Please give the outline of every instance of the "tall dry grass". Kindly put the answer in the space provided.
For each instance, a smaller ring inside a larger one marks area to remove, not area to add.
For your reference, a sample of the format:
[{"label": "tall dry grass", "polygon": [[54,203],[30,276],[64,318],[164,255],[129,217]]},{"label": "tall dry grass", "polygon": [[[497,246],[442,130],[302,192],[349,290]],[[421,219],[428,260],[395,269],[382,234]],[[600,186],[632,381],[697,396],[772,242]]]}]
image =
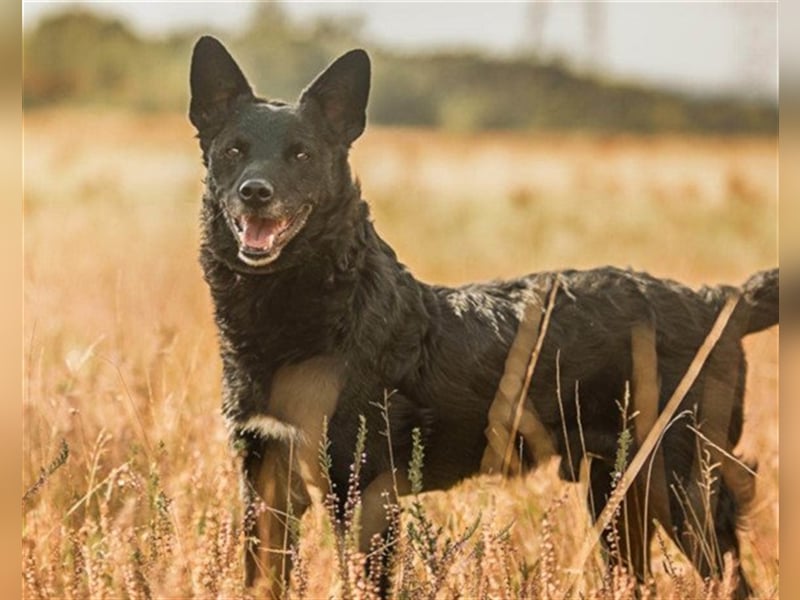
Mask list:
[{"label": "tall dry grass", "polygon": [[[220,372],[209,302],[196,260],[198,207],[202,170],[190,127],[181,115],[135,116],[62,110],[25,116],[25,371],[23,481],[30,491],[23,503],[24,589],[27,598],[246,597],[240,583],[242,534],[236,463],[219,416]],[[693,283],[743,280],[751,271],[777,263],[776,142],[772,139],[635,138],[497,134],[447,135],[434,132],[377,129],[358,141],[352,158],[380,230],[420,279],[450,283],[570,266],[628,265]],[[583,485],[564,484],[551,464],[522,480],[470,479],[449,492],[424,495],[404,519],[417,533],[403,538],[399,562],[401,597],[557,598],[568,573],[563,572],[589,532]],[[745,340],[750,366],[744,443],[760,458],[758,493],[744,538],[743,563],[760,597],[777,597],[778,575],[777,333],[769,332]],[[321,508],[304,519],[294,587],[297,597],[322,597],[369,590],[356,569],[338,564],[335,537]],[[724,592],[700,582],[675,548],[666,542],[655,548],[654,577],[659,597],[718,597]],[[581,575],[578,591],[597,598],[631,598],[631,581],[621,572],[607,578],[597,552]]]}]

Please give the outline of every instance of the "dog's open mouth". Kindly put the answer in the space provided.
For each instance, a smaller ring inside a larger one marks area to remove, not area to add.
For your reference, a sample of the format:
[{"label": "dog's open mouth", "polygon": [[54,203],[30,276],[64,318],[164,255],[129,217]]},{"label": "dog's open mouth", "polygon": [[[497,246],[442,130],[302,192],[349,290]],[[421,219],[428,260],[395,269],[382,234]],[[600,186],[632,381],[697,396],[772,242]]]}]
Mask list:
[{"label": "dog's open mouth", "polygon": [[285,246],[303,227],[311,211],[311,205],[305,204],[294,215],[278,218],[245,214],[235,217],[231,216],[230,220],[233,228],[238,238],[239,248],[238,256],[245,263],[251,266],[263,266],[271,263],[276,260]]}]

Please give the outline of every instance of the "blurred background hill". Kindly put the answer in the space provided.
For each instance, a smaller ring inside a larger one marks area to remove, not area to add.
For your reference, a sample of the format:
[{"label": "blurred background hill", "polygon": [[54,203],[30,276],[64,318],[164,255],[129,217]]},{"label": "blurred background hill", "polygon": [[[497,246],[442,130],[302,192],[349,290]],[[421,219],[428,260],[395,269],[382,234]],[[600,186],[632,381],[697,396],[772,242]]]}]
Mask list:
[{"label": "blurred background hill", "polygon": [[[528,38],[509,51],[487,53],[475,45],[462,44],[434,47],[408,47],[377,41],[365,32],[365,18],[357,13],[323,14],[300,18],[287,11],[287,4],[252,4],[246,19],[220,33],[260,92],[275,98],[293,99],[305,83],[337,54],[356,45],[370,49],[375,65],[370,110],[371,123],[434,127],[457,131],[504,130],[564,130],[771,134],[777,132],[777,105],[768,85],[719,88],[705,92],[610,74],[601,67],[606,32],[602,14],[585,13],[584,19],[595,19],[594,27],[587,27],[587,52],[581,60],[544,49],[541,30],[547,22],[544,4],[535,5],[526,13]],[[209,28],[191,25],[159,31],[135,26],[115,13],[96,9],[101,5],[68,5],[27,18],[24,40],[24,108],[58,105],[98,105],[145,111],[183,111],[188,103],[187,65],[193,42]]]}]

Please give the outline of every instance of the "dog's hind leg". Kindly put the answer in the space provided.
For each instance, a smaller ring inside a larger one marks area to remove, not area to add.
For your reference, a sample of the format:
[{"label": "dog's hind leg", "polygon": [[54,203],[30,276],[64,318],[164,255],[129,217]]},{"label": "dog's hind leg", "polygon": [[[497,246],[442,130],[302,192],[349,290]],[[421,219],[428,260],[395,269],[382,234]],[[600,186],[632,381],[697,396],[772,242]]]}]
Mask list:
[{"label": "dog's hind leg", "polygon": [[[639,584],[647,584],[650,577],[650,549],[655,526],[652,522],[652,516],[658,514],[669,516],[668,501],[663,476],[663,458],[659,451],[654,457],[653,468],[636,478],[629,488],[615,516],[602,535],[606,557],[610,565],[623,567],[628,573],[635,576]],[[648,321],[642,321],[634,325],[631,331],[632,413],[637,414],[633,420],[635,440],[634,448],[641,446],[657,419],[659,392],[658,362],[655,327]],[[594,520],[599,518],[613,491],[613,480],[615,467],[608,458],[604,460],[596,458],[591,460],[589,470],[589,508]],[[612,456],[619,448],[607,448],[605,457]],[[655,480],[648,480],[648,475],[655,475]]]},{"label": "dog's hind leg", "polygon": [[[637,481],[630,487],[616,517],[606,529],[601,538],[606,559],[610,566],[621,566],[629,573],[635,576],[639,584],[646,584],[649,576],[650,562],[650,545],[654,532],[654,527],[648,523],[644,511],[643,492]],[[590,512],[594,520],[600,516],[612,492],[612,480],[614,473],[614,465],[598,459],[591,459],[589,473],[590,487],[587,498]]]},{"label": "dog's hind leg", "polygon": [[[747,598],[753,593],[740,566],[740,551],[737,529],[740,516],[752,499],[755,489],[754,466],[735,459],[733,451],[740,438],[742,427],[742,406],[745,366],[737,344],[720,344],[710,359],[704,377],[698,386],[696,396],[699,400],[699,413],[695,431],[685,433],[694,437],[695,450],[693,459],[689,468],[676,468],[672,487],[675,498],[672,504],[678,508],[673,511],[673,539],[695,566],[702,578],[722,578],[725,572],[725,556],[731,557],[735,564],[736,586],[733,594],[735,598]],[[731,377],[731,364],[737,376]]]},{"label": "dog's hind leg", "polygon": [[679,548],[694,565],[702,579],[707,582],[712,578],[718,580],[724,578],[726,566],[725,561],[727,556],[734,561],[735,585],[731,591],[733,599],[742,600],[752,596],[752,590],[740,565],[740,550],[737,530],[740,508],[737,504],[735,492],[728,487],[723,479],[714,491],[713,514],[709,514],[710,505],[704,492],[700,491],[695,482],[694,488],[688,487],[689,481],[681,477],[681,482],[673,486],[680,510],[672,528],[665,528]]},{"label": "dog's hind leg", "polygon": [[731,596],[736,600],[741,600],[753,596],[753,591],[741,567],[740,558],[740,550],[737,529],[741,508],[738,504],[735,490],[730,489],[723,477],[719,492],[720,496],[716,506],[715,523],[715,530],[719,552],[722,557],[729,555],[735,562],[736,586]]},{"label": "dog's hind leg", "polygon": [[260,592],[263,588],[269,598],[278,599],[287,596],[292,561],[290,551],[300,519],[310,504],[310,498],[306,487],[297,471],[293,445],[290,441],[273,439],[258,443],[256,447],[250,449],[244,463],[247,506],[245,554],[245,584],[249,587],[255,587]]}]

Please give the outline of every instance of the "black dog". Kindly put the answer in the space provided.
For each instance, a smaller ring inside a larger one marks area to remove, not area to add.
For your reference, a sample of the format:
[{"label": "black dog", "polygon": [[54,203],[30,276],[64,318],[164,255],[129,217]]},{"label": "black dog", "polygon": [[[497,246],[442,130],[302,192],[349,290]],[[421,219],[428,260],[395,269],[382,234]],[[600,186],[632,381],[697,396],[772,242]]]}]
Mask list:
[{"label": "black dog", "polygon": [[[411,429],[418,427],[424,433],[424,490],[443,489],[479,472],[491,449],[490,409],[502,375],[515,376],[509,348],[524,336],[520,324],[531,306],[543,307],[553,285],[559,285],[522,419],[510,434],[518,469],[529,468],[550,452],[562,457],[562,476],[575,480],[582,456],[590,456],[591,507],[596,517],[609,496],[619,437],[627,416],[619,409],[630,383],[636,410],[634,448],[676,387],[731,292],[742,296],[725,332],[682,404],[694,417],[683,416],[666,432],[659,449],[645,515],[641,504],[645,488],[639,481],[626,496],[639,515],[627,525],[619,558],[642,579],[647,575],[651,519],[657,519],[704,575],[719,575],[725,552],[738,558],[737,519],[753,491],[753,475],[722,453],[712,504],[704,503],[697,477],[702,452],[695,426],[720,449],[730,453],[741,435],[745,364],[739,338],[778,323],[778,270],[755,274],[741,289],[722,287],[691,290],[676,283],[613,268],[530,275],[516,280],[449,288],[419,283],[377,234],[348,165],[348,149],[364,129],[371,67],[366,53],[355,49],[336,60],[291,104],[257,98],[236,63],[217,40],[204,36],[197,44],[192,58],[190,119],[198,131],[207,177],[203,201],[201,263],[214,301],[224,372],[224,412],[233,437],[243,448],[243,490],[249,514],[246,583],[268,577],[275,595],[281,594],[288,572],[286,520],[301,515],[323,482],[317,454],[326,421],[332,465],[330,475],[338,495],[346,494],[360,415],[367,421],[366,462],[361,472],[362,509],[361,548],[387,527],[383,493],[407,493]],[[378,403],[390,392],[391,458]],[[738,596],[751,591],[739,570]],[[252,508],[262,500],[268,509],[260,513]]]}]

